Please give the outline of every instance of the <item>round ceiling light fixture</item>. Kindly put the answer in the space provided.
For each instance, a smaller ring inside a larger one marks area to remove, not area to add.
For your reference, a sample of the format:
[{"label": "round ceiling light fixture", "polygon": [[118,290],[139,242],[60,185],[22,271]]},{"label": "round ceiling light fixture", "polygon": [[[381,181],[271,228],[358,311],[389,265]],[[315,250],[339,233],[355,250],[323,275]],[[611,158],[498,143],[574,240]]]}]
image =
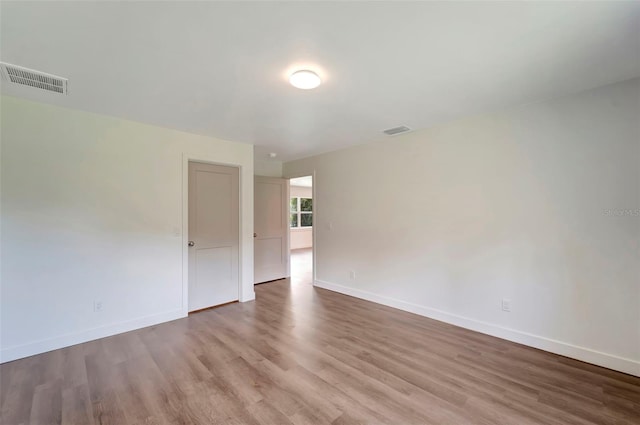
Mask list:
[{"label": "round ceiling light fixture", "polygon": [[309,70],[300,70],[291,74],[289,80],[290,84],[297,88],[306,90],[313,89],[317,87],[321,84],[321,80],[319,76],[314,72]]}]

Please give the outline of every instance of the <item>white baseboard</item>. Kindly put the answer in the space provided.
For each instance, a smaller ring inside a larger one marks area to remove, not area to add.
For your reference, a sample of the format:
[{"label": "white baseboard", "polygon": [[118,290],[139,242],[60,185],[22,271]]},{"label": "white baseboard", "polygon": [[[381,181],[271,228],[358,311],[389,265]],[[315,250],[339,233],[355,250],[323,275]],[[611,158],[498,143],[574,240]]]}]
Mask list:
[{"label": "white baseboard", "polygon": [[314,286],[395,308],[475,331],[575,359],[640,377],[640,361],[624,358],[540,336],[461,316],[435,309],[384,296],[370,292],[320,280],[314,280]]},{"label": "white baseboard", "polygon": [[11,347],[0,350],[0,363],[3,363],[38,354],[114,335],[186,317],[183,313],[181,309],[177,310],[143,317],[119,323],[99,327],[83,331],[42,340],[18,346]]}]

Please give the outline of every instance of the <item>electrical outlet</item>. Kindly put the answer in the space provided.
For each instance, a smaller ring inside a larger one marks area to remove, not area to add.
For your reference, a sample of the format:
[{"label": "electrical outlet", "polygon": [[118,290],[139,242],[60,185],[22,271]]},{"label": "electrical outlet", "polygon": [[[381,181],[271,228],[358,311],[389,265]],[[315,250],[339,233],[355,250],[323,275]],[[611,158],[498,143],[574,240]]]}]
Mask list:
[{"label": "electrical outlet", "polygon": [[502,311],[509,312],[511,312],[511,300],[509,299],[504,298],[503,300],[502,298]]},{"label": "electrical outlet", "polygon": [[349,272],[349,277],[351,280],[355,280],[356,276],[355,271],[354,272],[353,270]]},{"label": "electrical outlet", "polygon": [[102,312],[103,310],[103,302],[101,301],[94,301],[94,312]]}]

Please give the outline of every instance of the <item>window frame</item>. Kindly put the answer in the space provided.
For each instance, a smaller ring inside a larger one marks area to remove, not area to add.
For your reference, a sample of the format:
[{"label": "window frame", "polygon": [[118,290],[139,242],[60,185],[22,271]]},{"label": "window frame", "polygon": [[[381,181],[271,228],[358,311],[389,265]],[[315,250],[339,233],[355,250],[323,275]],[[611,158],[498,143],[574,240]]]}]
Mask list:
[{"label": "window frame", "polygon": [[[299,196],[290,196],[290,200],[289,205],[290,208],[289,213],[289,225],[290,229],[296,229],[294,230],[305,229],[312,229],[313,225],[309,226],[302,226],[302,215],[311,215],[313,221],[313,205],[311,211],[301,211],[301,199],[309,199],[313,200],[313,197]],[[291,215],[296,213],[297,217],[297,226],[291,226]],[[296,211],[291,211],[291,200],[296,198]]]}]

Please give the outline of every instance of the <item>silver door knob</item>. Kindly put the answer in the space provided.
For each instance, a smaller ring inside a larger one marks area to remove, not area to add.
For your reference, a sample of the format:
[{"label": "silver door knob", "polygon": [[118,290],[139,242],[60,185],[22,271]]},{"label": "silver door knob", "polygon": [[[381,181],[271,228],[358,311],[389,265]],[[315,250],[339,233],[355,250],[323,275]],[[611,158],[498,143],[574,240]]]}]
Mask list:
[{"label": "silver door knob", "polygon": [[189,241],[188,244],[189,247],[193,247],[195,245],[194,241]]}]

